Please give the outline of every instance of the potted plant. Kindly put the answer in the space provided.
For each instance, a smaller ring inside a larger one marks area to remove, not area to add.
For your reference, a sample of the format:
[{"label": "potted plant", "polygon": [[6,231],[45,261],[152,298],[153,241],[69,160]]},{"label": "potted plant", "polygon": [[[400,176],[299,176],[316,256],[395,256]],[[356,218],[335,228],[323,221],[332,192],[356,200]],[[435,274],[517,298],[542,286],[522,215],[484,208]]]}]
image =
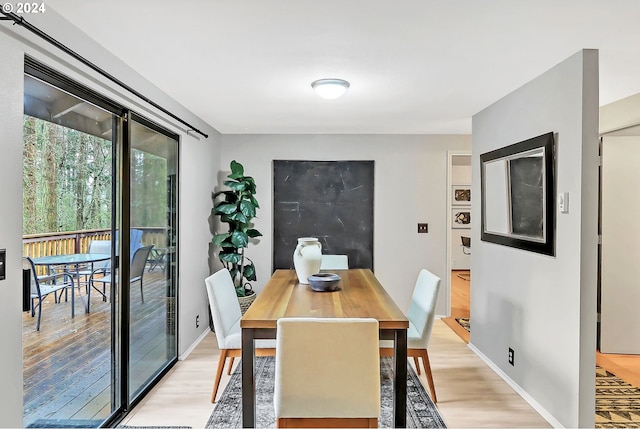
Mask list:
[{"label": "potted plant", "polygon": [[249,282],[256,280],[256,273],[253,261],[245,256],[245,250],[248,246],[250,238],[262,236],[260,232],[253,228],[252,218],[254,220],[259,204],[255,198],[256,184],[252,177],[244,175],[244,167],[234,160],[230,163],[231,173],[227,176],[229,180],[223,182],[230,190],[215,192],[213,196],[214,205],[213,215],[220,217],[220,222],[228,224],[228,232],[215,234],[212,240],[214,245],[220,247],[218,258],[230,272],[233,280],[237,295],[245,311],[256,296]]}]

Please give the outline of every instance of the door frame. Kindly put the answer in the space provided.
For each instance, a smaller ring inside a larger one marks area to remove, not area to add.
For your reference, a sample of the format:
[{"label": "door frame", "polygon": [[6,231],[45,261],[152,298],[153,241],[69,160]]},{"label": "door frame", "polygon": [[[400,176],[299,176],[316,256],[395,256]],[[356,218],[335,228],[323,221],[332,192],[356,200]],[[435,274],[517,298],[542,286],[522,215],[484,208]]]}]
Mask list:
[{"label": "door frame", "polygon": [[[446,243],[446,263],[445,294],[446,317],[451,317],[451,297],[452,291],[451,286],[451,277],[452,265],[451,261],[452,257],[452,242],[451,244],[452,230],[451,216],[452,204],[451,191],[453,184],[452,176],[453,168],[453,158],[457,156],[469,156],[473,160],[471,150],[447,150],[447,185],[446,192],[447,196],[446,201],[446,226],[447,230],[446,237],[447,242]],[[474,217],[472,215],[472,231],[474,222],[473,221]]]}]

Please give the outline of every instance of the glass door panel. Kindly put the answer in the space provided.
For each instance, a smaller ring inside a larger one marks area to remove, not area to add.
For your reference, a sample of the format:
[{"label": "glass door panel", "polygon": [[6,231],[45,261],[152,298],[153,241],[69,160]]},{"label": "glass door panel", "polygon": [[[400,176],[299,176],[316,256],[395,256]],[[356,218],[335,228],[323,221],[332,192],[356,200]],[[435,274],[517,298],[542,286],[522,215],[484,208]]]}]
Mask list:
[{"label": "glass door panel", "polygon": [[129,400],[133,401],[159,373],[177,358],[176,318],[177,280],[176,276],[177,216],[177,194],[178,142],[176,137],[143,118],[133,115],[129,123],[130,159],[130,250],[129,325]]},{"label": "glass door panel", "polygon": [[[24,422],[26,427],[98,427],[120,406],[113,394],[115,375],[118,371],[114,360],[112,316],[115,300],[111,299],[112,288],[109,282],[93,283],[97,288],[91,288],[91,280],[105,279],[112,265],[112,202],[114,135],[115,115],[28,74],[24,79],[23,164],[23,256],[34,262],[31,274],[40,278],[32,283],[31,307],[23,315]],[[64,280],[73,281],[73,286],[46,296],[47,286]]]}]

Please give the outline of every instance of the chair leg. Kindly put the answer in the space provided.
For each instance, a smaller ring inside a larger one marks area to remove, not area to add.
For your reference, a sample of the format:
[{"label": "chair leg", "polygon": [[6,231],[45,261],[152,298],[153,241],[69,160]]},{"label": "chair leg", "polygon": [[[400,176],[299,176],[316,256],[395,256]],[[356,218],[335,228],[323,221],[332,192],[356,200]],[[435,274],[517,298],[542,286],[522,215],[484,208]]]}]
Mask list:
[{"label": "chair leg", "polygon": [[91,290],[93,287],[93,283],[91,282],[92,283],[87,282],[87,286],[86,291],[87,295],[86,312],[89,313],[90,311],[91,294]]},{"label": "chair leg", "polygon": [[140,281],[140,286],[141,298],[141,302],[144,303],[143,290],[143,284],[141,279]]},{"label": "chair leg", "polygon": [[424,369],[425,367],[425,373],[429,386],[431,394],[432,401],[437,404],[437,399],[435,389],[433,378],[427,351],[428,350],[424,349],[422,354]]},{"label": "chair leg", "polygon": [[227,375],[231,375],[231,372],[234,361],[234,357],[230,357],[230,362],[228,366],[228,368]]},{"label": "chair leg", "polygon": [[38,311],[37,330],[38,332],[40,329],[41,318],[42,306],[42,298],[39,299]]},{"label": "chair leg", "polygon": [[227,356],[228,351],[226,349],[222,349],[220,355],[219,361],[216,373],[211,401],[213,403],[215,403],[215,400],[224,366]]},{"label": "chair leg", "polygon": [[417,356],[415,356],[413,357],[417,373],[418,376],[421,375],[420,365],[419,364],[419,360]]}]

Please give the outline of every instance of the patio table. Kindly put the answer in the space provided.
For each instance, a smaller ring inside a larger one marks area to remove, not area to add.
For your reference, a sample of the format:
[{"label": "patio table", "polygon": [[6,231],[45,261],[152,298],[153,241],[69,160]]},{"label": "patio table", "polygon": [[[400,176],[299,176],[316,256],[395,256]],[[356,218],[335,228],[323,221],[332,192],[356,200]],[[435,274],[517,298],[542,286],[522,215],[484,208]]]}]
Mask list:
[{"label": "patio table", "polygon": [[[52,266],[61,266],[66,267],[75,266],[75,271],[68,271],[78,279],[79,269],[80,265],[91,264],[97,262],[111,259],[111,254],[93,253],[83,253],[81,254],[76,254],[56,255],[34,258],[32,258],[34,265],[47,266],[49,271]],[[71,303],[71,308],[72,318],[75,317],[75,291],[73,290],[75,287],[75,281],[72,286]],[[81,294],[80,297],[85,308],[85,314],[90,311]]]}]

